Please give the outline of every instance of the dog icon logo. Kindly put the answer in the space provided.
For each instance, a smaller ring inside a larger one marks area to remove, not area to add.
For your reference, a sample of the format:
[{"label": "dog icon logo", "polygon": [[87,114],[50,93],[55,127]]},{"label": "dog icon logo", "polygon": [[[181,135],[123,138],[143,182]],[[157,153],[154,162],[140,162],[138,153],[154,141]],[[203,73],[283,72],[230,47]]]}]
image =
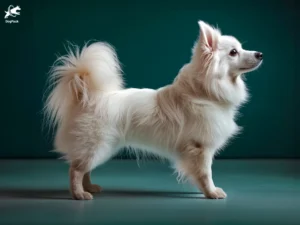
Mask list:
[{"label": "dog icon logo", "polygon": [[4,19],[7,19],[10,15],[11,17],[15,17],[19,15],[20,15],[19,9],[20,10],[22,9],[18,6],[14,7],[15,6],[11,5],[8,7],[8,10],[4,12],[6,13]]}]

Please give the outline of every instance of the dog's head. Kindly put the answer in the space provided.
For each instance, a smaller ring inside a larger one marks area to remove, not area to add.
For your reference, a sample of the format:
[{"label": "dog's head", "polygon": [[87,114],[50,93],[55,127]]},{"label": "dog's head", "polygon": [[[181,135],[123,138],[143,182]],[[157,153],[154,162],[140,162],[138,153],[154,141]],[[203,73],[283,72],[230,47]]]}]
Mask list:
[{"label": "dog's head", "polygon": [[260,52],[247,50],[243,49],[239,41],[235,38],[231,36],[221,35],[221,32],[202,21],[199,21],[200,31],[200,37],[197,47],[194,51],[198,51],[199,52],[194,52],[197,57],[198,55],[199,64],[201,64],[201,60],[205,63],[204,68],[209,69],[210,76],[215,76],[219,78],[226,76],[236,77],[240,75],[254,70],[258,68],[262,64],[263,54]]},{"label": "dog's head", "polygon": [[11,11],[13,14],[20,15],[19,9],[20,10],[22,9],[18,6],[14,7],[16,8],[11,9]]},{"label": "dog's head", "polygon": [[238,40],[231,36],[222,35],[220,31],[202,21],[199,21],[200,31],[200,37],[193,49],[193,54],[191,62],[188,66],[184,67],[181,74],[190,74],[187,76],[180,76],[181,83],[188,83],[188,85],[192,87],[193,93],[198,92],[198,96],[206,95],[210,99],[223,102],[229,102],[235,105],[238,105],[247,100],[247,94],[245,85],[240,75],[257,69],[262,64],[263,55],[261,52],[244,50]]}]

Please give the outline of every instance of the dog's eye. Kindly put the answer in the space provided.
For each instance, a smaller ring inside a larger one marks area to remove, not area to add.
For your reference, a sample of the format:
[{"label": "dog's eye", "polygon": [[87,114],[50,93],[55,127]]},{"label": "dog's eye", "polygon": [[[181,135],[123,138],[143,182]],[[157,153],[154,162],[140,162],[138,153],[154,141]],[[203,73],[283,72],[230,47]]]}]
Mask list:
[{"label": "dog's eye", "polygon": [[231,56],[236,56],[237,54],[238,53],[236,49],[232,49],[229,54]]}]

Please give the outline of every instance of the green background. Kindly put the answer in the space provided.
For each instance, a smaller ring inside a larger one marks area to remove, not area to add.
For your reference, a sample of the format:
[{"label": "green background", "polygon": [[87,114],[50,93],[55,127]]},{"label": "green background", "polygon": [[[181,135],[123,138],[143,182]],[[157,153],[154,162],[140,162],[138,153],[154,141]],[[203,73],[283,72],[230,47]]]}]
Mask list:
[{"label": "green background", "polygon": [[[189,61],[192,46],[199,33],[197,21],[201,19],[221,28],[223,33],[235,36],[242,42],[245,49],[257,50],[264,52],[264,64],[259,70],[248,74],[246,81],[250,90],[251,96],[250,102],[243,107],[238,122],[245,130],[218,156],[222,158],[286,157],[284,158],[300,157],[299,144],[297,140],[300,124],[297,115],[299,108],[299,77],[299,25],[299,6],[293,1],[288,0],[258,1],[217,0],[213,1],[195,0],[175,1],[130,1],[126,0],[94,1],[83,1],[75,0],[61,1],[53,0],[48,2],[36,1],[1,1],[1,11],[3,15],[1,23],[1,107],[1,141],[0,158],[21,158],[58,157],[50,151],[52,147],[52,136],[42,129],[42,102],[48,72],[58,53],[63,54],[65,41],[70,41],[80,45],[89,40],[107,41],[115,46],[123,66],[127,87],[148,88],[158,88],[171,82],[183,64]],[[4,24],[4,12],[10,4],[21,6],[21,15],[15,18],[19,20],[19,24]]]}]

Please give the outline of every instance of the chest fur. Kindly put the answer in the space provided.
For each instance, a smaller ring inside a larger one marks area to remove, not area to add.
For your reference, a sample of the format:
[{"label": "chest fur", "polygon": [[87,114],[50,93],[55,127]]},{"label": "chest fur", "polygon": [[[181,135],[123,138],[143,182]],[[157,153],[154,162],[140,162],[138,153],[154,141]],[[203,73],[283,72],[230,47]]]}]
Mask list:
[{"label": "chest fur", "polygon": [[197,121],[194,126],[194,131],[197,130],[195,138],[203,144],[208,148],[215,150],[217,150],[223,146],[229,139],[239,131],[239,127],[237,125],[234,120],[235,114],[235,110],[232,108],[226,108],[213,107],[201,107],[198,112],[200,112],[196,115]]}]

